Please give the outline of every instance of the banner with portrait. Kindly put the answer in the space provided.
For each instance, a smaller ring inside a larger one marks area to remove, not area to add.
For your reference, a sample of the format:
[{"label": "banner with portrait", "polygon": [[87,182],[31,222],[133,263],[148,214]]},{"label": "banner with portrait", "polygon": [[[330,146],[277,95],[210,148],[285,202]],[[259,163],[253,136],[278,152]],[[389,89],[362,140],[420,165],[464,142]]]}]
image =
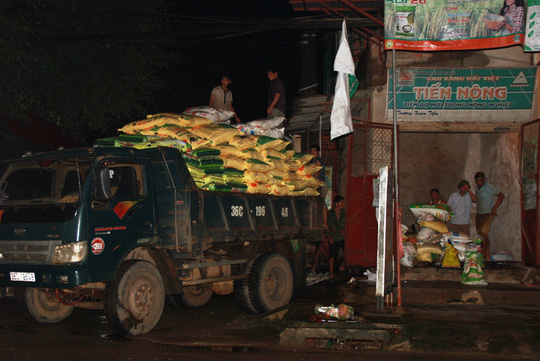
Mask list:
[{"label": "banner with portrait", "polygon": [[465,50],[496,48],[519,44],[524,45],[526,16],[526,8],[524,0],[387,0],[385,4],[385,49],[424,51]]}]

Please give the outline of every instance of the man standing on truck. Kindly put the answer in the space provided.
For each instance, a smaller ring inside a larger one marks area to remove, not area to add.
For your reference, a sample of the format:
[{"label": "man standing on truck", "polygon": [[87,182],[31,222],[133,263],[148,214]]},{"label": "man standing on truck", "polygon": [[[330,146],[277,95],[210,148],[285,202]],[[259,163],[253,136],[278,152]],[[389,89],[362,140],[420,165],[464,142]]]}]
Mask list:
[{"label": "man standing on truck", "polygon": [[285,89],[283,82],[278,76],[278,72],[272,68],[267,71],[268,80],[270,80],[270,84],[268,96],[268,104],[267,113],[268,117],[285,117],[286,112]]},{"label": "man standing on truck", "polygon": [[214,87],[212,90],[210,98],[209,106],[222,109],[228,110],[234,112],[234,116],[237,123],[241,122],[240,118],[237,115],[232,105],[233,99],[232,91],[230,91],[229,86],[231,82],[229,75],[222,75],[221,80],[221,85]]}]

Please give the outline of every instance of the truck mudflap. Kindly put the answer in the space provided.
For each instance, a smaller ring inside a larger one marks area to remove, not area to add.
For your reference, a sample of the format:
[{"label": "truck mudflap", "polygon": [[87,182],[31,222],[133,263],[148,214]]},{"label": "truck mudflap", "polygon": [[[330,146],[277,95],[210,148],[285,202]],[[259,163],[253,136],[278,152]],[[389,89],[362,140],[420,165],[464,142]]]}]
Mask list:
[{"label": "truck mudflap", "polygon": [[6,286],[11,287],[19,287],[64,288],[72,288],[90,282],[90,274],[86,265],[44,265],[0,264],[0,287]]}]

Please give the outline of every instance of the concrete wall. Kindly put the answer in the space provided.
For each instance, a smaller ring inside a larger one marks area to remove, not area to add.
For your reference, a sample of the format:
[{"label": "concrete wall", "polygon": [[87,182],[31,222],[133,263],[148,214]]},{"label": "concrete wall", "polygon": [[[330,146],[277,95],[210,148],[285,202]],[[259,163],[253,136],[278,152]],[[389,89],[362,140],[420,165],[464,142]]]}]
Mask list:
[{"label": "concrete wall", "polygon": [[[493,223],[490,234],[492,252],[503,251],[511,252],[516,260],[521,259],[519,167],[519,135],[515,133],[493,133],[477,134],[455,133],[402,133],[399,137],[399,185],[400,204],[403,209],[403,223],[409,226],[415,222],[408,208],[410,204],[428,202],[430,198],[429,191],[433,188],[439,188],[442,198],[446,200],[457,188],[458,183],[463,179],[468,180],[474,188],[474,175],[476,171],[484,171],[488,180],[502,191],[506,197],[498,212],[498,216]],[[471,234],[475,235],[474,219],[477,207],[473,204],[471,219]]]}]

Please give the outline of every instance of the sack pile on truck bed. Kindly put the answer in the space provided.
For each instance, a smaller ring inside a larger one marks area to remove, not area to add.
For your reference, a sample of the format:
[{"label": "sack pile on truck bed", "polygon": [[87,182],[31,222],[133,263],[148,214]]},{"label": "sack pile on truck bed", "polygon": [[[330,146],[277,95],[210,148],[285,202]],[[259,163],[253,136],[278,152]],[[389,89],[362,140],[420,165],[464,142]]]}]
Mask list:
[{"label": "sack pile on truck bed", "polygon": [[318,188],[323,184],[313,175],[322,168],[311,163],[313,155],[295,152],[289,148],[290,143],[284,140],[262,135],[247,135],[240,129],[202,116],[170,113],[160,113],[154,115],[150,115],[145,119],[129,123],[118,130],[123,133],[114,138],[104,138],[96,140],[96,146],[132,147],[138,149],[143,149],[161,146],[172,147],[181,150],[187,166],[198,187],[203,190],[267,194],[282,196],[319,196]]}]

